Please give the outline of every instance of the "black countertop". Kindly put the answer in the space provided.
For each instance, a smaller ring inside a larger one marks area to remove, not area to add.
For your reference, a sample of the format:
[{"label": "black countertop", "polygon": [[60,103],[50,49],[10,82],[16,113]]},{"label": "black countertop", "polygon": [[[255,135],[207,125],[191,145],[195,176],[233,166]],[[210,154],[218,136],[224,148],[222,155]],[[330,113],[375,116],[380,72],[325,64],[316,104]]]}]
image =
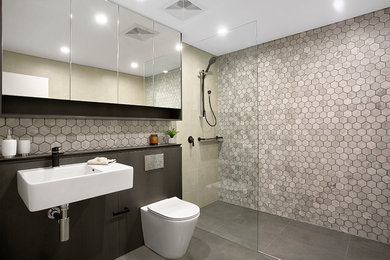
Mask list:
[{"label": "black countertop", "polygon": [[[104,152],[133,150],[144,149],[148,149],[161,148],[166,147],[181,146],[181,144],[160,144],[158,145],[154,145],[134,146],[122,147],[107,149],[92,150],[78,151],[74,151],[66,152],[60,157],[73,157],[78,155],[95,154]],[[51,159],[51,154],[49,153],[45,153],[47,154],[34,154],[26,156],[22,156],[18,155],[14,157],[10,158],[7,158],[0,156],[0,163],[2,162],[17,161],[29,160],[40,159]]]}]

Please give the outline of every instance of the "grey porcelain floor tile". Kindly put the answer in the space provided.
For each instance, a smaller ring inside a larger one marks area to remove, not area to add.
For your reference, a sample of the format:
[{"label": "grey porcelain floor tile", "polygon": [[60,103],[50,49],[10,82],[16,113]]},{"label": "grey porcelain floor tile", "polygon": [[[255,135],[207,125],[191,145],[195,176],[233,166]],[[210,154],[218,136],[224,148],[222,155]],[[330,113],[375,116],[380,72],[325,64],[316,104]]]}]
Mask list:
[{"label": "grey porcelain floor tile", "polygon": [[162,257],[155,253],[151,250],[145,246],[143,246],[139,248],[135,250],[134,250],[129,253],[118,258],[115,260],[162,260],[166,259]]},{"label": "grey porcelain floor tile", "polygon": [[[275,260],[275,259],[257,252],[257,251],[248,249],[224,239],[211,233],[196,228],[188,249],[186,255],[179,260],[250,260]],[[164,258],[158,255],[151,250],[144,246],[116,259],[117,260],[163,260]]]},{"label": "grey porcelain floor tile", "polygon": [[208,231],[213,231],[223,225],[226,220],[222,220],[218,217],[212,212],[208,211],[204,211],[201,209],[200,217],[199,217],[197,225],[198,228],[201,228]]},{"label": "grey porcelain floor tile", "polygon": [[369,240],[353,236],[351,236],[350,244],[348,250],[346,260],[390,260],[390,245],[382,244],[382,243]]},{"label": "grey porcelain floor tile", "polygon": [[227,223],[221,226],[217,229],[213,231],[213,233],[243,246],[249,248],[253,250],[257,250],[257,218],[253,216],[250,220],[247,216],[246,218],[236,219],[236,222]]},{"label": "grey porcelain floor tile", "polygon": [[228,259],[235,260],[246,260],[250,259],[257,260],[274,260],[274,259],[257,252],[256,250],[251,250],[243,247],[235,243],[229,241],[213,234],[200,229],[196,229],[188,250],[186,255],[181,259],[184,260],[224,260]]},{"label": "grey porcelain floor tile", "polygon": [[201,217],[203,213],[204,214],[207,214],[216,218],[220,220],[226,220],[228,221],[237,216],[242,215],[257,215],[256,211],[251,209],[227,203],[221,201],[217,201],[215,202],[202,208],[201,209]]},{"label": "grey porcelain floor tile", "polygon": [[259,212],[258,215],[258,248],[261,252],[262,251],[266,250],[267,248],[286,227],[290,221],[289,219],[270,214],[261,212]]},{"label": "grey porcelain floor tile", "polygon": [[266,213],[262,212],[258,212],[258,218],[259,228],[260,232],[264,232],[276,234],[280,234],[286,226],[291,220],[286,218]]},{"label": "grey porcelain floor tile", "polygon": [[251,249],[257,250],[257,211],[223,202],[222,201],[218,201],[201,209],[201,215],[197,226],[200,228],[213,233],[217,235]]},{"label": "grey porcelain floor tile", "polygon": [[284,260],[344,260],[345,255],[348,245],[349,235],[343,233],[304,223],[293,221],[291,221],[283,231],[276,238],[264,252],[271,255],[275,256]]}]

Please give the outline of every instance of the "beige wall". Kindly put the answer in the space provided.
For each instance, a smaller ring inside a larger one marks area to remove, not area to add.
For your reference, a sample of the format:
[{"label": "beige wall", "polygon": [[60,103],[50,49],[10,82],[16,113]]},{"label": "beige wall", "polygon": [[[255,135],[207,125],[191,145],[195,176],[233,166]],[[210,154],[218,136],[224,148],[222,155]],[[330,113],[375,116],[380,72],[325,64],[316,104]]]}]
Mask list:
[{"label": "beige wall", "polygon": [[92,101],[113,103],[117,103],[117,73],[113,71],[110,71],[76,64],[72,64],[71,100]]},{"label": "beige wall", "polygon": [[48,59],[31,56],[13,52],[3,50],[3,71],[35,76],[49,78],[49,97],[59,99],[69,99],[70,89],[69,78],[69,68],[70,68],[68,63],[56,61]]},{"label": "beige wall", "polygon": [[[69,64],[67,63],[8,51],[4,51],[3,58],[3,71],[49,78],[49,98],[69,99],[70,92],[69,75]],[[78,100],[117,103],[117,72],[86,66],[76,64],[72,64],[72,79],[71,100]],[[119,75],[119,103],[126,104],[145,105],[145,93],[143,77],[121,73]]]},{"label": "beige wall", "polygon": [[[177,128],[180,132],[177,137],[177,142],[182,144],[183,150],[182,156],[183,162],[183,199],[194,203],[202,207],[218,200],[218,143],[214,142],[208,142],[200,143],[196,140],[195,147],[190,146],[187,140],[188,136],[193,136],[195,139],[199,137],[212,137],[217,135],[217,128],[212,128],[200,117],[200,82],[198,76],[199,71],[206,68],[209,60],[212,55],[189,45],[184,45],[182,56],[182,72],[183,80],[182,85],[183,105],[182,109],[183,117],[182,121],[177,122]],[[205,92],[210,89],[212,92],[212,103],[214,111],[218,111],[217,103],[216,66],[213,65],[205,82]],[[207,107],[208,109],[208,102],[206,102]],[[207,93],[205,97],[207,101]]]},{"label": "beige wall", "polygon": [[146,105],[146,96],[144,84],[144,78],[139,76],[136,76],[128,74],[120,73],[119,76],[119,103],[121,104],[144,105]]}]

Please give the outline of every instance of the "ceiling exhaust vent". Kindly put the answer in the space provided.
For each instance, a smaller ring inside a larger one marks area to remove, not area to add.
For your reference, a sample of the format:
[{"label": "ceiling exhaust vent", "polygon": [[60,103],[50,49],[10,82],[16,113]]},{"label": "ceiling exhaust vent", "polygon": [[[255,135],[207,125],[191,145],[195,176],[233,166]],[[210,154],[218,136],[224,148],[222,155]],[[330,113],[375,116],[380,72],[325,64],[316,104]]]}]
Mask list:
[{"label": "ceiling exhaust vent", "polygon": [[154,37],[155,35],[159,34],[158,32],[154,31],[143,26],[138,24],[134,24],[129,30],[124,33],[125,36],[127,37],[136,39],[141,41],[145,41],[149,39]]},{"label": "ceiling exhaust vent", "polygon": [[202,9],[197,6],[193,3],[188,0],[179,0],[166,8],[165,10],[170,14],[175,17],[181,20],[186,20],[202,12]]}]

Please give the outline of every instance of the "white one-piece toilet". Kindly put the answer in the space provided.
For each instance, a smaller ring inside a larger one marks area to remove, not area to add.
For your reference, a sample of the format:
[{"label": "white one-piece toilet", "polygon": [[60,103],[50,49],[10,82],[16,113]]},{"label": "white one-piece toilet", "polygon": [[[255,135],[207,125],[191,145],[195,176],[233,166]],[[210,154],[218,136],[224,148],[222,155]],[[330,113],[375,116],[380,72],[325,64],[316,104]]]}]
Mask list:
[{"label": "white one-piece toilet", "polygon": [[188,247],[200,214],[200,210],[197,205],[181,200],[176,197],[162,200],[145,206],[141,208],[141,217],[143,233],[145,245],[161,256],[172,259],[179,258],[185,255]]}]

